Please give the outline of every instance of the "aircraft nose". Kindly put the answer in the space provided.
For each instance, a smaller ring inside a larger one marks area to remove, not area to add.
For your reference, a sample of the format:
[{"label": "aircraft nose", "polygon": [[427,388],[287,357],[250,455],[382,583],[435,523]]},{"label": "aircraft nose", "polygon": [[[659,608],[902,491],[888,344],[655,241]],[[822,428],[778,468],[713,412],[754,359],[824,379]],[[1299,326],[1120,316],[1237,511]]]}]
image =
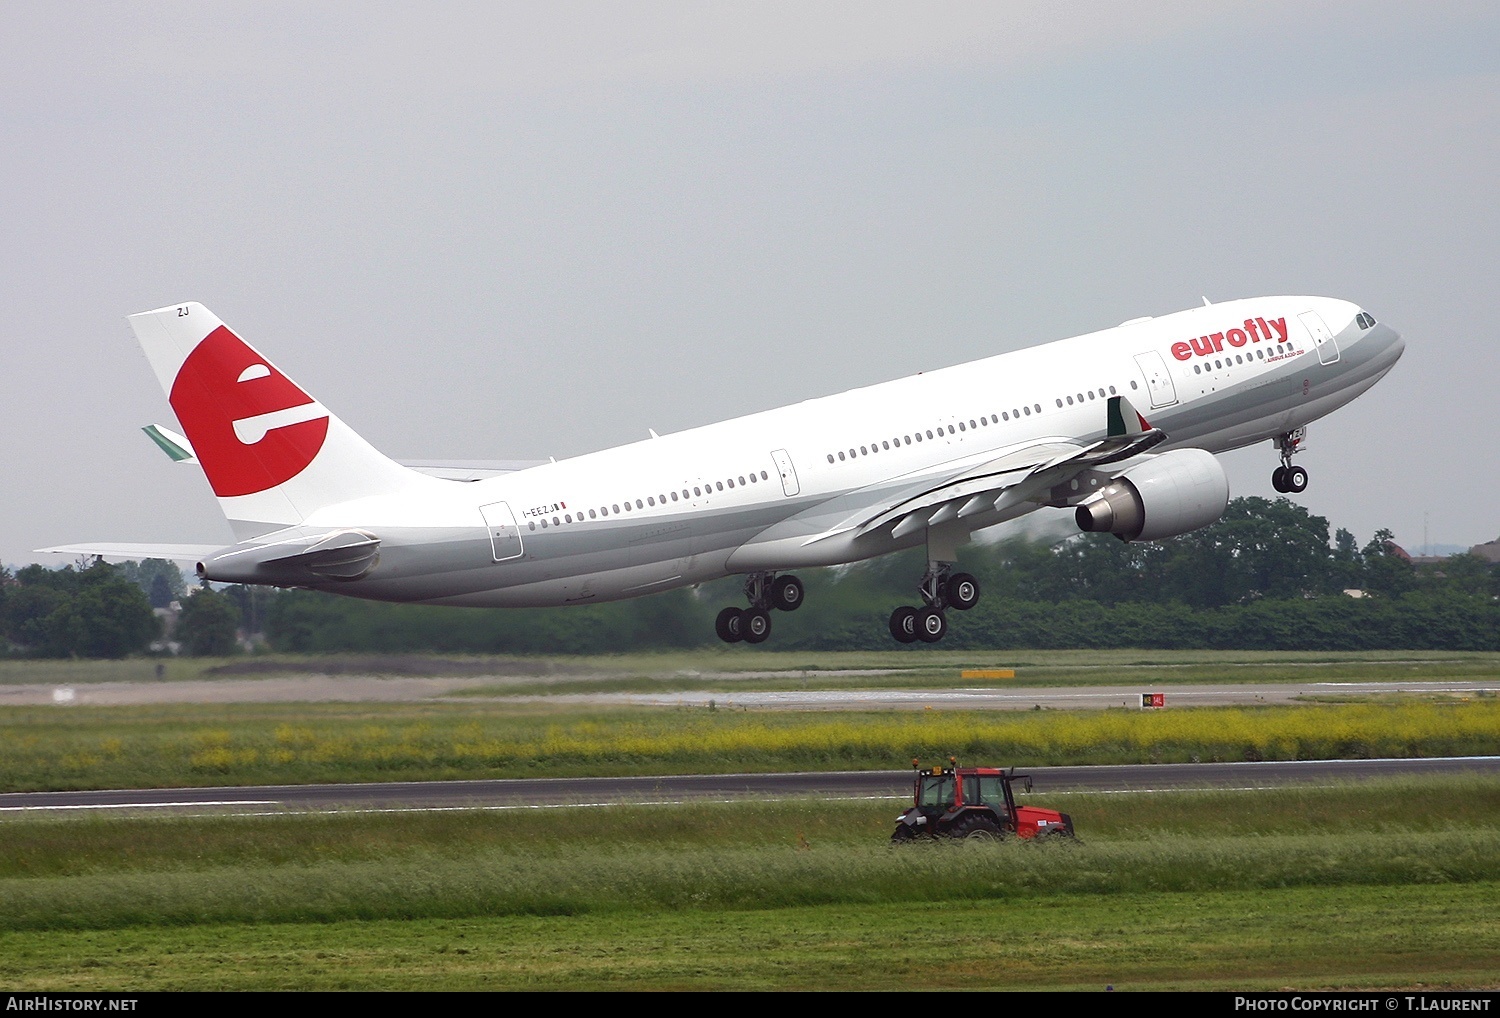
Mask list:
[{"label": "aircraft nose", "polygon": [[1376,324],[1362,341],[1371,344],[1378,360],[1382,361],[1387,371],[1399,360],[1405,349],[1405,341],[1397,331],[1384,324]]},{"label": "aircraft nose", "polygon": [[1393,361],[1399,358],[1404,353],[1405,342],[1401,335],[1394,329],[1382,324],[1377,324],[1376,331],[1380,339],[1382,348],[1388,353]]}]

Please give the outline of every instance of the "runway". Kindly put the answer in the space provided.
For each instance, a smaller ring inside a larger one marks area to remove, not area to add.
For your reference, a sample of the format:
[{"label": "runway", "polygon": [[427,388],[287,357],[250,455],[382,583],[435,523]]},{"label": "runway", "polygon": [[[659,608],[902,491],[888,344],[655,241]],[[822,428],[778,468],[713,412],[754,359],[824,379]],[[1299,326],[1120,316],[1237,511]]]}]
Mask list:
[{"label": "runway", "polygon": [[[911,770],[891,771],[528,779],[430,782],[13,793],[0,794],[0,820],[42,813],[272,813],[483,809],[498,810],[679,803],[712,800],[772,800],[806,796],[846,799],[910,799]],[[1500,778],[1500,756],[1455,758],[1040,767],[1026,769],[1038,794],[1081,792],[1125,793],[1175,789],[1261,789],[1297,783],[1332,783],[1386,777],[1470,773]]]},{"label": "runway", "polygon": [[[494,703],[665,707],[714,705],[777,710],[920,710],[926,708],[985,710],[1139,708],[1141,692],[1165,692],[1167,706],[1209,706],[1289,703],[1312,699],[1398,694],[1467,696],[1500,693],[1500,685],[1491,680],[1170,684],[1156,681],[1147,673],[1131,684],[1021,687],[1005,684],[956,688],[754,690],[690,690],[653,693],[619,692],[567,693],[567,682],[558,682],[556,692],[539,695],[472,694],[475,689],[495,690],[495,680],[470,677],[395,677],[305,675],[258,679],[225,679],[166,682],[107,682],[64,685],[32,683],[0,686],[0,706],[120,706],[174,703],[419,702]],[[705,679],[753,682],[757,677],[787,678],[785,673],[746,673],[738,675],[709,675]],[[804,674],[804,681],[826,681],[828,674],[881,674],[880,671]]]}]

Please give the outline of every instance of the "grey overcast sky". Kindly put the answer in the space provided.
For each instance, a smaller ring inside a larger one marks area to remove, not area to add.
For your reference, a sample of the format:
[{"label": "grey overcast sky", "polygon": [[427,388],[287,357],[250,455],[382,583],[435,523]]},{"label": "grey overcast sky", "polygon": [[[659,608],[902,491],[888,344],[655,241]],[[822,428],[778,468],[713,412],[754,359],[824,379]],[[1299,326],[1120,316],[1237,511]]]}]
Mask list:
[{"label": "grey overcast sky", "polygon": [[[0,173],[4,455],[0,500],[0,561],[23,565],[37,546],[91,540],[207,542],[230,539],[201,473],[169,463],[138,430],[171,414],[123,319],[128,313],[199,299],[381,449],[398,458],[561,457],[1096,329],[1213,300],[1284,292],[1347,297],[1401,331],[1409,343],[1402,364],[1372,392],[1309,430],[1307,507],[1366,541],[1382,526],[1413,551],[1424,541],[1468,545],[1500,536],[1497,281],[1500,245],[1500,4],[1485,2],[1033,3],[649,3],[7,2],[0,9]],[[1269,445],[1225,455],[1234,493],[1271,496]]]}]

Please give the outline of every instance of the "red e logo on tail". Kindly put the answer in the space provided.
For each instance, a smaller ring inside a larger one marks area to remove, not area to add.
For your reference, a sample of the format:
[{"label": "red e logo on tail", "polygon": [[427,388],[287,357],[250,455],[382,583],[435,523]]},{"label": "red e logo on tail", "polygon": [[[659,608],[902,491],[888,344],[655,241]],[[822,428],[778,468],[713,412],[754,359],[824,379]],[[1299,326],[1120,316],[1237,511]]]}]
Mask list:
[{"label": "red e logo on tail", "polygon": [[321,449],[328,431],[328,415],[312,398],[221,325],[194,348],[178,371],[169,399],[217,496],[230,497],[257,493],[284,483],[306,469]]}]

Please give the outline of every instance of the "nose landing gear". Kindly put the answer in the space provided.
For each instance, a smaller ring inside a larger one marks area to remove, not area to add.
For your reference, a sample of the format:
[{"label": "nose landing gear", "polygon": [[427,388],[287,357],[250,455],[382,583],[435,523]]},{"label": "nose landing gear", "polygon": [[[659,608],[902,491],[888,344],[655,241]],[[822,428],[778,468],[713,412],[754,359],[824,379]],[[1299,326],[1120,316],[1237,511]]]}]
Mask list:
[{"label": "nose landing gear", "polygon": [[978,603],[980,592],[978,581],[968,573],[951,573],[952,563],[930,561],[919,587],[925,606],[921,608],[902,606],[893,611],[889,620],[889,627],[892,637],[899,643],[911,643],[919,640],[929,643],[939,642],[949,630],[945,609],[968,610]]},{"label": "nose landing gear", "polygon": [[1292,456],[1301,450],[1305,442],[1306,428],[1300,428],[1294,431],[1283,433],[1274,440],[1279,452],[1282,463],[1272,474],[1272,484],[1276,491],[1284,493],[1300,493],[1307,488],[1309,481],[1308,471],[1291,463]]},{"label": "nose landing gear", "polygon": [[718,614],[715,625],[716,633],[725,643],[745,642],[752,644],[761,643],[769,637],[772,626],[770,613],[772,609],[783,611],[794,611],[802,605],[805,595],[803,584],[793,574],[774,577],[772,573],[760,572],[747,575],[745,592],[751,607],[743,609],[728,606]]}]

